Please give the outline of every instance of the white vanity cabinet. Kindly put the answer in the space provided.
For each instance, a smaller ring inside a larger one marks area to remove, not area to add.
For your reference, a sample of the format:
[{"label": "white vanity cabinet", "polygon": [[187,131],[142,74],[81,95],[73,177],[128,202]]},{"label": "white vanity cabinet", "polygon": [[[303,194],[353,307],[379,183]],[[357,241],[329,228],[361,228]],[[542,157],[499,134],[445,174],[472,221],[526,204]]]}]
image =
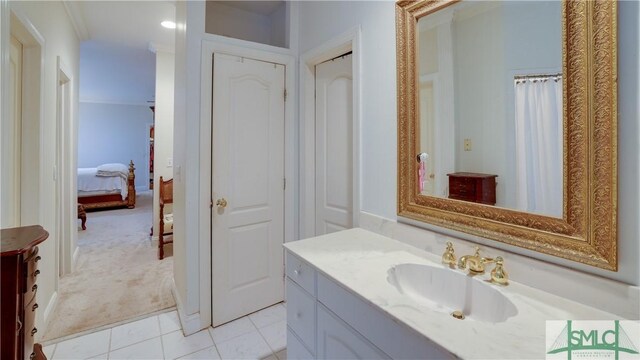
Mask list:
[{"label": "white vanity cabinet", "polygon": [[288,251],[286,258],[287,336],[287,355],[289,359],[425,359],[435,359],[452,358],[450,354],[407,327],[394,321],[381,311],[319,272],[312,266]]}]

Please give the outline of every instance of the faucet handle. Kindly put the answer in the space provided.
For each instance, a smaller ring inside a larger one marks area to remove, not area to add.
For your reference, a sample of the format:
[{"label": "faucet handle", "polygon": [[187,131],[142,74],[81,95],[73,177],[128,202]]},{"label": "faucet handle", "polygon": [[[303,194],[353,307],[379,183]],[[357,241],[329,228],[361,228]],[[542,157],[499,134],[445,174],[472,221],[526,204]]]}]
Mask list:
[{"label": "faucet handle", "polygon": [[453,245],[450,241],[446,243],[447,246],[443,255],[442,256],[442,263],[445,264],[449,265],[451,267],[455,267],[456,261],[456,257],[454,251]]},{"label": "faucet handle", "polygon": [[500,285],[508,285],[508,274],[503,267],[504,261],[502,257],[498,256],[495,260],[495,268],[491,272],[491,282]]}]

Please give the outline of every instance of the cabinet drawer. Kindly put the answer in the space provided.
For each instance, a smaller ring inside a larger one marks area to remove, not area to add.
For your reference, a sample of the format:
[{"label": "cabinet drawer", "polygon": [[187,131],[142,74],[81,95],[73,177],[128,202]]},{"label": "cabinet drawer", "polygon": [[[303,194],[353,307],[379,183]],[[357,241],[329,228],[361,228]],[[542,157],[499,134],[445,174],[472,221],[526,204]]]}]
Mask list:
[{"label": "cabinet drawer", "polygon": [[287,328],[287,360],[303,360],[314,359],[313,355],[312,355],[290,328]]},{"label": "cabinet drawer", "polygon": [[318,305],[318,347],[317,351],[318,359],[391,359],[387,355],[371,343],[360,334],[345,323],[333,314],[322,305]]},{"label": "cabinet drawer", "polygon": [[314,296],[316,295],[316,281],[315,270],[306,263],[295,256],[287,252],[286,259],[286,273],[288,277],[294,281],[309,293]]},{"label": "cabinet drawer", "polygon": [[299,338],[304,345],[315,354],[315,347],[316,309],[315,310],[316,300],[290,279],[287,279],[286,289],[287,299],[287,322],[290,328]]}]

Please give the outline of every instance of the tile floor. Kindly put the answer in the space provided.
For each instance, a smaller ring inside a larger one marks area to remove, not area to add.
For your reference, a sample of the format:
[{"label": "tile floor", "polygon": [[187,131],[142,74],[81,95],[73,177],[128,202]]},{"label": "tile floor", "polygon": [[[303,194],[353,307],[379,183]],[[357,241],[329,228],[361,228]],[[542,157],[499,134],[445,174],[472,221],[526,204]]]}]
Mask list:
[{"label": "tile floor", "polygon": [[216,328],[209,328],[184,338],[176,311],[156,315],[136,321],[46,346],[44,350],[48,359],[58,360],[103,359],[244,359],[286,360],[286,311],[283,304],[278,304]]}]

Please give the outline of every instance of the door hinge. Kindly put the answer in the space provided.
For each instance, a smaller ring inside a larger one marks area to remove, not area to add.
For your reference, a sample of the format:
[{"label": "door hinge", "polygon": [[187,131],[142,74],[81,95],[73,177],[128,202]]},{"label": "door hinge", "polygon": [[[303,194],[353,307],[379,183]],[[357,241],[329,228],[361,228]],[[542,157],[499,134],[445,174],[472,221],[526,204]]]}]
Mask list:
[{"label": "door hinge", "polygon": [[286,178],[283,178],[283,190],[286,190]]},{"label": "door hinge", "polygon": [[288,100],[287,99],[288,94],[287,89],[284,89],[284,101]]},{"label": "door hinge", "polygon": [[213,206],[213,199],[210,199],[210,207],[212,210]]}]

